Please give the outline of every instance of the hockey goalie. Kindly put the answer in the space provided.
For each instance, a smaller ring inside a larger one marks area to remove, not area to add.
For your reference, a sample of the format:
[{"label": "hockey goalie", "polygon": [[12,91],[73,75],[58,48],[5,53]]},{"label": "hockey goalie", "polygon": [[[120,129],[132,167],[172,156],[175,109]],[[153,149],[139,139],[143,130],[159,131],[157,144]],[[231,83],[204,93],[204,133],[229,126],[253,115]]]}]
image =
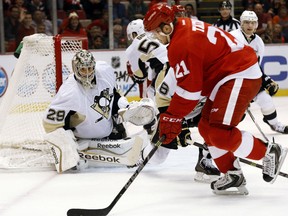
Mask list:
[{"label": "hockey goalie", "polygon": [[[46,131],[45,140],[48,144],[55,160],[55,164],[57,172],[61,173],[67,170],[76,168],[80,169],[87,166],[87,161],[92,162],[102,162],[112,164],[120,164],[128,166],[133,166],[138,160],[142,149],[149,144],[149,140],[148,135],[141,125],[154,125],[150,123],[155,121],[156,109],[152,100],[148,99],[143,99],[139,102],[135,101],[129,103],[126,98],[120,95],[116,88],[116,78],[112,67],[105,62],[101,61],[95,61],[92,53],[86,50],[80,50],[74,56],[72,60],[73,73],[64,82],[50,104],[46,111],[43,121],[43,125]],[[127,136],[127,132],[124,126],[123,122],[128,122],[141,128],[137,133]]]}]

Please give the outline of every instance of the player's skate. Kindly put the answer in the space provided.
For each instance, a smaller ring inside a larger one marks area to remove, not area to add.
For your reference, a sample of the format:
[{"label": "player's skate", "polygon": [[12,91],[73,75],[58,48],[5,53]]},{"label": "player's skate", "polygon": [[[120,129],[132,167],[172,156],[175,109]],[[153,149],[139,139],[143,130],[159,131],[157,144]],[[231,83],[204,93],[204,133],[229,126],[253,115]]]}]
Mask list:
[{"label": "player's skate", "polygon": [[264,118],[263,121],[268,124],[273,131],[285,134],[288,134],[288,126],[283,125],[282,123],[278,122],[277,123],[273,125],[271,124]]},{"label": "player's skate", "polygon": [[287,148],[284,148],[282,147],[278,144],[269,142],[266,153],[263,159],[263,179],[267,182],[274,183],[279,173],[287,154]]},{"label": "player's skate", "polygon": [[211,188],[215,194],[222,195],[234,195],[232,194],[247,195],[249,193],[246,187],[246,180],[240,167],[240,165],[238,159],[236,159],[233,164],[235,168],[235,170],[230,170],[217,180],[211,183]]},{"label": "player's skate", "polygon": [[199,149],[199,152],[198,161],[195,167],[196,174],[194,178],[195,181],[207,183],[211,183],[211,182],[216,180],[220,175],[220,171],[213,165],[210,153],[206,154],[206,156],[203,155],[203,149]]}]

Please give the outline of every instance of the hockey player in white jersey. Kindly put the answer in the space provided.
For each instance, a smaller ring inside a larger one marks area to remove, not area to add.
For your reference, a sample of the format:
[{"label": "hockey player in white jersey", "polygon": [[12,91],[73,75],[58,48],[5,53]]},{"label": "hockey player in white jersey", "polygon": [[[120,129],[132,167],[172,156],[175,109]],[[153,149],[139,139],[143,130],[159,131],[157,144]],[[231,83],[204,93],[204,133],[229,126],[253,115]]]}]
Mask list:
[{"label": "hockey player in white jersey", "polygon": [[[170,67],[168,61],[166,46],[161,43],[156,39],[149,37],[144,30],[143,21],[139,19],[129,22],[127,29],[127,36],[128,40],[132,41],[131,45],[127,48],[126,53],[129,62],[135,79],[142,81],[148,78],[151,82],[152,93],[148,94],[149,97],[153,96],[154,100],[156,94],[156,102],[159,112],[163,112],[168,108],[171,96],[174,92],[168,97],[162,98],[162,100],[157,100],[157,92],[155,90],[162,82]],[[217,168],[213,166],[211,157],[208,151],[199,149],[199,158],[195,169],[197,173],[194,179],[197,181],[205,182],[209,182],[220,175],[220,173]],[[149,163],[154,164],[158,164],[165,161],[171,149],[176,149],[180,146],[185,147],[188,145],[186,141],[187,139],[191,140],[190,133],[187,122],[184,122],[182,133],[172,142],[169,145],[161,146],[150,160]],[[149,153],[152,148],[150,144],[143,150],[143,159]],[[157,142],[158,136],[157,131],[153,131],[157,133],[153,137],[152,142]],[[173,71],[168,74],[174,76],[174,71],[171,69]],[[170,87],[172,92],[174,87]],[[172,78],[172,82],[176,79]]]},{"label": "hockey player in white jersey", "polygon": [[[253,101],[257,103],[260,107],[263,115],[263,121],[269,125],[272,130],[284,134],[288,134],[288,126],[283,125],[277,118],[277,114],[275,106],[273,102],[272,96],[276,94],[279,88],[278,84],[270,77],[264,73],[262,69],[263,76],[262,74],[262,85],[259,92]],[[253,48],[257,54],[259,63],[260,63],[263,57],[264,53],[264,49],[265,49],[263,41],[260,36],[258,36],[255,32],[257,28],[258,24],[258,18],[254,11],[244,11],[240,17],[241,26],[242,27],[238,29],[231,32],[229,32],[241,42]]]},{"label": "hockey player in white jersey", "polygon": [[87,161],[104,162],[114,164],[134,165],[138,160],[141,151],[149,141],[147,132],[143,130],[132,136],[126,136],[126,130],[121,122],[127,121],[137,125],[149,124],[155,117],[156,113],[153,101],[146,99],[139,102],[134,102],[128,103],[127,99],[119,94],[116,88],[116,78],[112,67],[103,61],[95,61],[92,53],[86,50],[80,50],[73,56],[72,63],[73,73],[65,80],[49,106],[43,120],[43,125],[46,132],[45,139],[49,145],[53,156],[54,156],[56,169],[60,173],[75,167],[84,167]]}]

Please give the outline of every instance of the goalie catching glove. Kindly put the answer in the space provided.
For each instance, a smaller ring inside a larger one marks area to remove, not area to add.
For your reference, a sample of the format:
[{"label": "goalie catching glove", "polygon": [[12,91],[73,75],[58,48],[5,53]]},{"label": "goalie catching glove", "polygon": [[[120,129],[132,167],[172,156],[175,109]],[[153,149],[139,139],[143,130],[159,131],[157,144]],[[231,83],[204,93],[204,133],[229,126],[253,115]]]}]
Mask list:
[{"label": "goalie catching glove", "polygon": [[151,99],[147,98],[144,98],[139,101],[140,102],[136,101],[131,102],[127,108],[119,109],[118,113],[120,120],[120,122],[130,122],[138,126],[142,125],[146,125],[152,122],[157,114],[157,110],[154,103]]},{"label": "goalie catching glove", "polygon": [[274,96],[277,92],[279,89],[279,85],[272,79],[268,76],[266,75],[264,79],[263,86],[268,92],[270,96]]}]

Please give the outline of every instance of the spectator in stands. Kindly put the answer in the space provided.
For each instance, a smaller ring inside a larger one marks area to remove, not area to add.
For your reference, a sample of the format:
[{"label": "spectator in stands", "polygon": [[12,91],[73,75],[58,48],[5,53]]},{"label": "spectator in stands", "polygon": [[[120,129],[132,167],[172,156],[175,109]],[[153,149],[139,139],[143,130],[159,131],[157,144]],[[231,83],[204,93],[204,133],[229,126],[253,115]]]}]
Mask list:
[{"label": "spectator in stands", "polygon": [[105,0],[81,0],[81,3],[86,14],[87,19],[95,20],[97,19],[101,19],[103,17],[103,13],[105,8],[107,9],[107,1]]},{"label": "spectator in stands", "polygon": [[254,11],[256,14],[258,18],[258,27],[256,31],[256,35],[257,34],[265,41],[263,38],[267,37],[271,37],[272,29],[272,18],[271,14],[267,13],[264,12],[263,7],[260,3],[258,3],[254,5]]},{"label": "spectator in stands", "polygon": [[212,25],[218,27],[228,32],[235,30],[239,28],[240,28],[240,21],[232,17],[231,13],[232,5],[230,1],[229,0],[225,0],[219,3],[218,9],[220,14],[220,18]]},{"label": "spectator in stands", "polygon": [[49,35],[49,36],[53,35],[53,29],[52,22],[50,20],[46,19],[46,16],[43,11],[37,9],[35,10],[34,11],[34,12],[32,16],[33,20],[32,21],[32,26],[35,28],[36,32],[39,24],[43,24],[45,28],[45,34]]},{"label": "spectator in stands", "polygon": [[90,49],[107,49],[108,47],[106,43],[105,45],[105,39],[100,35],[96,35],[93,40],[93,44]]},{"label": "spectator in stands", "polygon": [[16,46],[18,46],[24,37],[27,36],[37,33],[32,25],[32,14],[27,11],[25,14],[23,21],[20,24],[17,30],[16,39]]},{"label": "spectator in stands", "polygon": [[279,11],[278,15],[275,15],[272,20],[273,24],[280,24],[282,28],[282,32],[285,39],[285,42],[288,42],[288,11],[286,6],[282,6],[279,10]]},{"label": "spectator in stands", "polygon": [[68,19],[64,20],[61,26],[60,27],[59,34],[61,34],[63,36],[80,36],[87,37],[87,34],[85,28],[84,29],[79,21],[79,18],[76,12],[71,12],[69,15]]},{"label": "spectator in stands", "polygon": [[64,0],[64,4],[63,8],[64,10],[69,12],[72,11],[78,10],[82,10],[82,3],[81,5],[80,0]]},{"label": "spectator in stands", "polygon": [[24,18],[27,11],[27,9],[25,5],[25,1],[23,0],[14,0],[13,3],[14,1],[13,5],[17,6],[19,8],[20,12],[20,16],[19,20],[21,23]]},{"label": "spectator in stands", "polygon": [[274,15],[280,14],[279,13],[279,11],[281,7],[288,7],[288,2],[284,0],[273,0],[271,3],[270,9],[273,9],[273,15],[272,17],[274,17]]},{"label": "spectator in stands", "polygon": [[272,37],[271,43],[285,43],[285,39],[283,34],[282,31],[282,26],[279,24],[273,24],[273,28]]},{"label": "spectator in stands", "polygon": [[92,28],[87,28],[88,44],[89,49],[92,49],[94,41],[94,39],[96,36],[100,36],[103,37],[102,31],[100,27],[96,25],[94,26],[90,27]]},{"label": "spectator in stands", "polygon": [[37,24],[36,28],[36,32],[40,34],[46,34],[46,27],[44,23],[41,23]]},{"label": "spectator in stands", "polygon": [[108,30],[109,26],[109,18],[108,11],[106,10],[103,11],[103,16],[99,19],[94,20],[94,21],[87,26],[87,29],[91,29],[94,26],[99,26],[101,28],[103,37],[108,37],[109,29]]},{"label": "spectator in stands", "polygon": [[120,0],[113,0],[113,24],[117,24],[127,26],[129,22],[128,18],[127,17],[127,13],[125,5],[120,2]]},{"label": "spectator in stands", "polygon": [[128,6],[128,17],[129,21],[131,21],[137,19],[143,19],[148,9],[148,7],[146,3],[145,4],[143,0],[130,0],[130,4]]},{"label": "spectator in stands", "polygon": [[17,30],[20,24],[19,20],[20,18],[20,11],[19,7],[15,6],[11,6],[9,10],[9,13],[7,17],[5,17],[4,22],[4,27],[5,41],[15,40],[16,38],[16,36]]},{"label": "spectator in stands", "polygon": [[31,0],[27,2],[26,6],[28,11],[33,15],[36,10],[38,10],[42,12],[44,13],[42,14],[44,14],[46,18],[51,19],[51,17],[49,9],[47,5],[47,2],[49,1],[37,0]]},{"label": "spectator in stands", "polygon": [[194,6],[191,4],[189,3],[185,5],[185,8],[186,16],[190,18],[198,20],[198,17],[196,15],[196,11],[195,13]]},{"label": "spectator in stands", "polygon": [[121,25],[117,24],[116,23],[113,27],[114,41],[114,48],[119,48],[119,43],[121,43],[121,39],[125,38],[124,32],[123,31],[123,27]]}]

